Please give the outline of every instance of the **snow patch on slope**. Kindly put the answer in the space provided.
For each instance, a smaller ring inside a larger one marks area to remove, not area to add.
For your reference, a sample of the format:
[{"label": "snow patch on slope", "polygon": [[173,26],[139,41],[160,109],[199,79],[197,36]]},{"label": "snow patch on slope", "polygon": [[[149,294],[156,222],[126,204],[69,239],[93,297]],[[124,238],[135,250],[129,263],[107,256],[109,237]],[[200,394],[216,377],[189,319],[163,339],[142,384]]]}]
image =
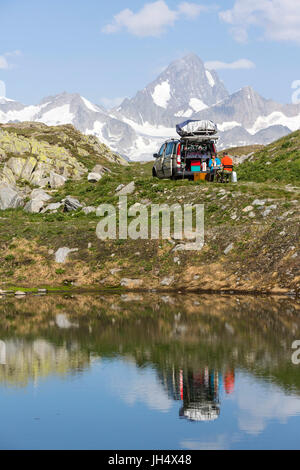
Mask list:
[{"label": "snow patch on slope", "polygon": [[197,98],[191,98],[189,104],[193,109],[195,112],[199,112],[204,109],[208,108],[208,106],[201,100]]},{"label": "snow patch on slope", "polygon": [[171,91],[169,81],[165,81],[160,84],[157,85],[154,90],[152,96],[154,103],[158,106],[166,109],[168,103],[171,97]]},{"label": "snow patch on slope", "polygon": [[70,111],[70,106],[71,105],[67,104],[66,105],[60,106],[53,109],[43,114],[41,118],[37,120],[41,121],[47,125],[52,125],[50,126],[56,125],[67,124],[72,123],[75,116]]},{"label": "snow patch on slope", "polygon": [[222,132],[230,130],[236,127],[241,127],[241,124],[235,121],[226,121],[221,124],[217,124],[218,130]]},{"label": "snow patch on slope", "polygon": [[214,87],[215,85],[215,81],[210,71],[206,70],[206,72],[205,70],[206,76],[211,87]]},{"label": "snow patch on slope", "polygon": [[42,109],[46,107],[50,103],[44,103],[46,104],[36,106],[32,105],[26,107],[21,110],[17,110],[5,112],[0,111],[0,121],[3,123],[7,123],[11,121],[34,121],[36,117],[41,111]]},{"label": "snow patch on slope", "polygon": [[85,98],[81,96],[81,98],[85,105],[88,109],[94,112],[98,112],[100,111],[98,107],[90,102],[90,101]]},{"label": "snow patch on slope", "polygon": [[252,128],[246,130],[253,135],[259,131],[271,126],[280,125],[288,127],[292,131],[297,131],[300,127],[300,114],[292,117],[288,117],[281,112],[274,112],[266,116],[259,116],[256,120]]}]

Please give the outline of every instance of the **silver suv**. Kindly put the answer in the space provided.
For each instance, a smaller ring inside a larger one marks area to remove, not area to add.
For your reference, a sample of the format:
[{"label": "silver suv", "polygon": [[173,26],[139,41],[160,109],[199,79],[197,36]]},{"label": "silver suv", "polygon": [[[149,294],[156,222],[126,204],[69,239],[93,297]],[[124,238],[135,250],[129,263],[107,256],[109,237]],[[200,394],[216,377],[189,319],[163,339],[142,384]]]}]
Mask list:
[{"label": "silver suv", "polygon": [[171,139],[164,142],[158,153],[154,154],[153,156],[156,160],[153,167],[152,173],[153,177],[177,179],[182,178],[194,179],[195,172],[193,170],[194,165],[201,168],[200,172],[205,173],[209,173],[208,168],[209,161],[211,158],[212,154],[216,154],[216,145],[217,137],[199,136],[193,136],[179,139]]}]

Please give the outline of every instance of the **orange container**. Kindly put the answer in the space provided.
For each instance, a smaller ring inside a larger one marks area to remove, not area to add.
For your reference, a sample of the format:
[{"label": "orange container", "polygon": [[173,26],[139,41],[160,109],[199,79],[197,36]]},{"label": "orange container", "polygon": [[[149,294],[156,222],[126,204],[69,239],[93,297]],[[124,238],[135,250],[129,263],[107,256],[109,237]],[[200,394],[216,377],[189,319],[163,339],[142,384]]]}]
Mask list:
[{"label": "orange container", "polygon": [[195,173],[194,176],[194,181],[205,180],[206,178],[206,173]]}]

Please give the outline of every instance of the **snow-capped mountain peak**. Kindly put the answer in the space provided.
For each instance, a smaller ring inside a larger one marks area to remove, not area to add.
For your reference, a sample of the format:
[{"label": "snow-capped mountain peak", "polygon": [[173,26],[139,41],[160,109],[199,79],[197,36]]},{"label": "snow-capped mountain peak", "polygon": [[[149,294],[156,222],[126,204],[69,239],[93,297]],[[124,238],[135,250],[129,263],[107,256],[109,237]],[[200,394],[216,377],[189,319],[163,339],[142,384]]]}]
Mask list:
[{"label": "snow-capped mountain peak", "polygon": [[180,59],[173,61],[158,77],[155,81],[151,82],[147,87],[140,91],[131,99],[126,99],[116,111],[115,109],[115,114],[118,118],[130,120],[140,125],[146,123],[153,126],[160,125],[168,128],[173,127],[180,117],[184,117],[188,118],[193,114],[214,104],[228,96],[228,93],[223,84],[215,72],[206,70],[202,60],[197,56],[192,53]]}]

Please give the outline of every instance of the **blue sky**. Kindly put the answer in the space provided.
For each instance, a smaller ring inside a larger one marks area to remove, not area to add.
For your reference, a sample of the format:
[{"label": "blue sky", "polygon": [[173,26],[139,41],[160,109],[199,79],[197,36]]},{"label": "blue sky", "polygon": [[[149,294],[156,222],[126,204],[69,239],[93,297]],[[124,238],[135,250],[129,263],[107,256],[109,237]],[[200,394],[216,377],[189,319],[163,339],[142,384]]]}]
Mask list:
[{"label": "blue sky", "polygon": [[[6,83],[6,96],[25,103],[38,103],[43,97],[66,91],[79,93],[96,103],[109,103],[126,96],[130,97],[154,79],[169,62],[193,51],[206,62],[220,61],[218,73],[231,93],[246,85],[251,85],[264,96],[282,102],[291,102],[291,83],[300,79],[299,55],[300,47],[300,0],[219,0],[214,1],[152,0],[115,0],[111,2],[96,0],[0,0],[0,79]],[[229,70],[224,64],[231,64],[244,59]]]}]

